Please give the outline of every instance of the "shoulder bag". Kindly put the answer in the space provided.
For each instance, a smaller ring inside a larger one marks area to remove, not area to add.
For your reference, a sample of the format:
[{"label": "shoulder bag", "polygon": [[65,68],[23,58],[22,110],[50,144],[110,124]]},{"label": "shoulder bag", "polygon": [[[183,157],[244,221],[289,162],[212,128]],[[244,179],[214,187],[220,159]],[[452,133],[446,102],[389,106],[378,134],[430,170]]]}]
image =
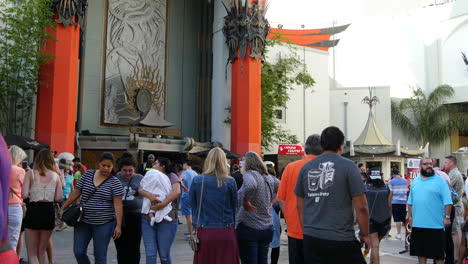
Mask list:
[{"label": "shoulder bag", "polygon": [[197,219],[198,219],[198,223],[193,232],[188,239],[188,242],[191,248],[194,252],[198,251],[199,247],[199,239],[197,235],[198,229],[200,222],[200,215],[202,208],[202,203],[204,184],[204,180],[205,176],[203,174],[202,177],[202,181],[200,198],[198,214]]},{"label": "shoulder bag", "polygon": [[[62,216],[62,220],[69,226],[75,227],[77,224],[81,219],[82,214],[83,210],[83,206],[91,199],[100,186],[101,186],[112,176],[108,176],[102,183],[98,185],[90,195],[88,199],[85,203],[79,203],[72,205],[64,211],[63,215]],[[94,179],[94,174],[93,177]]]}]

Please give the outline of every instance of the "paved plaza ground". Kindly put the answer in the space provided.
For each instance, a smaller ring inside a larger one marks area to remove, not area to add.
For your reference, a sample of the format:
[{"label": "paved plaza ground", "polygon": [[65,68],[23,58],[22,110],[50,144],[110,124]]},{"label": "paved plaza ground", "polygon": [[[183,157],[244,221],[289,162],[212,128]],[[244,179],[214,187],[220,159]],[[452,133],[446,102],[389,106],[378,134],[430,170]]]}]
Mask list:
[{"label": "paved plaza ground", "polygon": [[[403,240],[397,240],[394,238],[396,233],[396,228],[394,226],[390,233],[392,237],[382,240],[380,255],[381,255],[381,264],[390,264],[417,263],[416,259],[412,257],[407,253],[403,254],[399,254],[400,251],[404,250],[404,244]],[[68,228],[61,232],[54,232],[53,236],[55,252],[55,264],[72,264],[77,263],[73,255],[72,247],[73,247],[73,228]],[[172,249],[172,259],[174,264],[187,264],[192,263],[193,254],[184,238],[184,232],[186,228],[185,224],[181,224],[178,229],[177,236]],[[287,235],[283,231],[282,235],[281,250],[279,263],[288,263],[287,240]],[[111,242],[108,253],[108,263],[117,263],[115,245]],[[145,263],[144,247],[142,242],[141,247],[142,258],[140,263]],[[92,258],[93,252],[91,243],[88,249],[88,255]],[[25,249],[22,254],[25,259]],[[182,221],[186,219],[181,219]]]}]

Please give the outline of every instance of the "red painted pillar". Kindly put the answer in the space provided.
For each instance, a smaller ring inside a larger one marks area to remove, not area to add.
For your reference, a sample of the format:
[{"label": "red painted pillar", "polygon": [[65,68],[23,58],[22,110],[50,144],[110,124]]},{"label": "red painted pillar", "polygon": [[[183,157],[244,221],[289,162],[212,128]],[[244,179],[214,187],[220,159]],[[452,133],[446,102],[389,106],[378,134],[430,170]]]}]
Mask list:
[{"label": "red painted pillar", "polygon": [[61,24],[56,24],[54,29],[48,29],[54,38],[48,40],[44,49],[49,54],[53,56],[41,69],[37,105],[35,136],[36,140],[49,144],[51,150],[74,153],[75,135],[75,126],[77,110],[77,100],[78,78],[79,51],[80,29],[79,25],[65,27]]},{"label": "red painted pillar", "polygon": [[261,60],[256,61],[250,57],[249,48],[244,59],[238,58],[232,65],[232,81],[231,116],[231,151],[242,155],[246,152],[251,151],[261,154]]}]

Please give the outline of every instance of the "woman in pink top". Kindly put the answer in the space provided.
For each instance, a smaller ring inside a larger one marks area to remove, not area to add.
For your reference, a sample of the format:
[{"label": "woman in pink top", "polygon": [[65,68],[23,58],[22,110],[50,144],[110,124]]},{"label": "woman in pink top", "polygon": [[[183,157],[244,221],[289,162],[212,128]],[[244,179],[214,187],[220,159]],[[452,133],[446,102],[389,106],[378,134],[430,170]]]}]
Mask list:
[{"label": "woman in pink top", "polygon": [[12,160],[12,164],[10,174],[10,183],[8,201],[8,227],[9,241],[12,248],[16,249],[20,233],[23,215],[23,208],[22,210],[23,199],[21,195],[22,188],[25,174],[25,170],[20,166],[22,162],[27,156],[25,152],[19,147],[14,145],[9,148],[10,155]]}]

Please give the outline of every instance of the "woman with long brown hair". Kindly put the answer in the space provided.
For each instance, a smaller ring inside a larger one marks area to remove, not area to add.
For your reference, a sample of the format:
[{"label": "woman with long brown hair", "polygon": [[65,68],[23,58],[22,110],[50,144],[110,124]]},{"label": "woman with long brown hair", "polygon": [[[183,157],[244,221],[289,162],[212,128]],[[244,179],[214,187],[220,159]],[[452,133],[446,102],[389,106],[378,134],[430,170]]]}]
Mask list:
[{"label": "woman with long brown hair", "polygon": [[192,224],[197,233],[199,240],[199,250],[195,252],[194,263],[214,263],[235,264],[239,263],[239,256],[234,226],[235,224],[235,215],[237,204],[237,187],[235,179],[228,175],[227,162],[225,152],[219,148],[214,148],[209,152],[204,164],[204,168],[203,175],[197,175],[193,179],[189,195],[190,202],[193,212],[193,220]]},{"label": "woman with long brown hair", "polygon": [[80,197],[83,210],[80,221],[74,228],[74,244],[73,246],[74,254],[78,264],[89,264],[90,261],[87,255],[87,249],[91,239],[93,239],[94,249],[94,259],[96,264],[105,264],[107,261],[107,250],[111,238],[117,239],[121,236],[122,218],[123,212],[122,205],[123,187],[119,180],[112,174],[114,163],[114,157],[112,153],[104,152],[99,159],[99,169],[86,171],[67,200],[60,209],[60,216],[62,216],[65,209],[66,209]]},{"label": "woman with long brown hair", "polygon": [[57,167],[49,149],[42,149],[37,155],[34,161],[34,168],[26,173],[22,190],[22,196],[24,199],[29,198],[30,201],[27,210],[24,224],[26,233],[26,242],[28,258],[28,262],[32,264],[41,263],[45,263],[45,253],[53,230],[55,226],[55,217],[54,202],[60,202],[62,198],[62,185],[57,172]]},{"label": "woman with long brown hair", "polygon": [[238,211],[236,219],[236,230],[239,247],[240,258],[243,264],[258,263],[267,264],[268,248],[273,236],[273,220],[271,212],[272,201],[279,185],[279,180],[270,175],[261,158],[254,152],[247,152],[244,156],[244,165],[243,184],[239,192],[239,199],[242,205]]}]

